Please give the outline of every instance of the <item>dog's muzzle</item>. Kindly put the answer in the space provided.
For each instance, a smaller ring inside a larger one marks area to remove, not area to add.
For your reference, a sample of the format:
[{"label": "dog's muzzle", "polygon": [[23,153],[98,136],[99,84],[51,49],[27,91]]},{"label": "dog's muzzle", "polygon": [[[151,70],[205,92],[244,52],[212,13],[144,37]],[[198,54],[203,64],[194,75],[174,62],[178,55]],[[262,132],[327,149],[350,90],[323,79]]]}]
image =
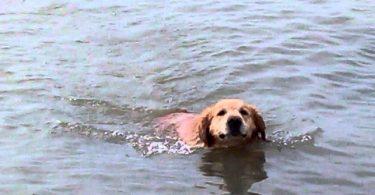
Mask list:
[{"label": "dog's muzzle", "polygon": [[232,117],[230,118],[229,118],[227,122],[227,126],[229,130],[229,132],[232,136],[236,136],[241,135],[241,128],[243,124],[242,119],[239,117]]}]

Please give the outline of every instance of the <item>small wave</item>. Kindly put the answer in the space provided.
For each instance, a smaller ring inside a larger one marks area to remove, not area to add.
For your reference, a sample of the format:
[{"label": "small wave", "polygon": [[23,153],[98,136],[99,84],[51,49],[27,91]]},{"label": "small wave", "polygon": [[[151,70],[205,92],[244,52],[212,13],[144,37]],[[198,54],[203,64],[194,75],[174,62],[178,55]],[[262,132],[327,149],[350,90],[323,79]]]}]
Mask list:
[{"label": "small wave", "polygon": [[316,128],[316,129],[310,132],[302,134],[295,134],[290,131],[284,130],[275,131],[270,135],[268,137],[271,141],[274,144],[280,149],[284,147],[285,148],[289,147],[290,148],[294,148],[301,145],[312,144],[314,143],[314,137],[319,134],[323,131],[321,128]]},{"label": "small wave", "polygon": [[[155,132],[151,133],[147,132],[139,133],[131,131],[113,130],[105,130],[96,128],[92,126],[76,123],[58,122],[60,123],[53,128],[52,134],[70,133],[75,135],[79,135],[96,139],[104,140],[112,143],[123,144],[130,144],[136,151],[140,152],[143,156],[148,157],[153,155],[166,153],[169,154],[182,154],[184,155],[193,153],[196,149],[190,147],[177,137],[173,136],[163,136],[159,135]],[[322,129],[316,127],[316,129],[307,133],[299,134],[292,133],[291,131],[281,130],[273,132],[270,136],[269,134],[267,139],[271,140],[272,145],[277,147],[280,151],[283,148],[295,148],[302,145],[310,145],[314,143],[314,137],[322,132]]]},{"label": "small wave", "polygon": [[109,142],[116,143],[125,143],[130,145],[136,150],[140,152],[143,156],[148,157],[157,154],[167,153],[170,154],[192,154],[195,150],[191,148],[182,141],[176,137],[166,136],[159,136],[154,133],[148,134],[143,134],[130,131],[114,130],[115,131],[98,129],[94,127],[87,125],[77,123],[59,122],[53,129],[52,133],[54,134],[69,133],[76,134],[97,139],[105,140]]}]

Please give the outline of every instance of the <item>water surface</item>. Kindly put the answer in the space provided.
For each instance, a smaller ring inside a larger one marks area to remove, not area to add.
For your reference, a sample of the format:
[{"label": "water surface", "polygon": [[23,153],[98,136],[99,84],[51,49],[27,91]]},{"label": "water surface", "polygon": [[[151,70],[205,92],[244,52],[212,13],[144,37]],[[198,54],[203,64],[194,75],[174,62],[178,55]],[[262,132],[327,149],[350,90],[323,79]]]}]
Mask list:
[{"label": "water surface", "polygon": [[[0,156],[0,192],[16,194],[97,193],[155,193],[171,194],[179,192],[210,194],[234,193],[289,194],[321,193],[328,194],[374,194],[375,184],[375,89],[375,5],[373,1],[359,0],[338,1],[332,0],[279,1],[105,1],[5,1],[0,6]],[[267,135],[275,142],[270,144],[254,143],[245,149],[199,150],[187,155],[163,150],[161,154],[143,155],[147,149],[138,146],[136,141],[119,136],[95,136],[104,132],[126,132],[144,139],[153,134],[152,119],[182,107],[196,112],[220,99],[233,97],[243,99],[256,105],[262,110],[268,127]]]}]

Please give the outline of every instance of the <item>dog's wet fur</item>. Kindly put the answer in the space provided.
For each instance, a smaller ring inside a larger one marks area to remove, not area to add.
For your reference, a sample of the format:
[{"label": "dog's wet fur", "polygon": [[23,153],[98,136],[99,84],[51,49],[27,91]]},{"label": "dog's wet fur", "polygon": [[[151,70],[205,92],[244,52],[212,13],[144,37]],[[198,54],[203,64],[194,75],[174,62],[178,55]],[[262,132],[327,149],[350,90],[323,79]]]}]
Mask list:
[{"label": "dog's wet fur", "polygon": [[260,138],[265,141],[267,141],[265,132],[266,128],[264,121],[260,113],[256,107],[239,99],[224,99],[206,108],[199,114],[185,112],[173,113],[157,119],[159,133],[160,132],[167,131],[173,131],[177,132],[178,137],[191,147],[226,147],[244,145],[250,143],[255,138]]}]

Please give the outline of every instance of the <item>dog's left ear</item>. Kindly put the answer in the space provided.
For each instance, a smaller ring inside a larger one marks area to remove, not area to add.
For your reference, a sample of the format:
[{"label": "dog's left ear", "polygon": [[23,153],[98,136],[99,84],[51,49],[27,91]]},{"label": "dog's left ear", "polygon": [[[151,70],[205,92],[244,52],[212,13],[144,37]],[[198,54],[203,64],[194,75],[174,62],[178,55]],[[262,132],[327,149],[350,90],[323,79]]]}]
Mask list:
[{"label": "dog's left ear", "polygon": [[262,116],[261,116],[260,112],[256,107],[252,105],[248,105],[249,109],[250,109],[252,114],[252,118],[255,124],[256,128],[256,130],[253,135],[258,136],[259,136],[260,133],[260,138],[265,141],[269,141],[266,138],[265,132],[266,128],[265,123]]}]

